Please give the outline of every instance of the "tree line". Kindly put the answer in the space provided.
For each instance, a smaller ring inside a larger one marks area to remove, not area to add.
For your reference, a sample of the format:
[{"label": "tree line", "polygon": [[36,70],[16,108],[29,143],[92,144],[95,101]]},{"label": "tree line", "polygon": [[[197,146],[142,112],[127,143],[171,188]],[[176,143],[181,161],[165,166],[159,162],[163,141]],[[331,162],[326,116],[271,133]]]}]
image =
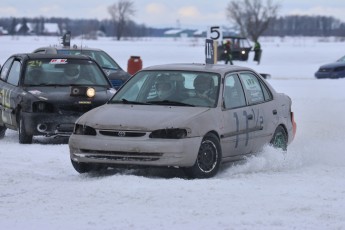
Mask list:
[{"label": "tree line", "polygon": [[[62,34],[65,31],[72,31],[73,36],[87,35],[92,36],[94,32],[101,31],[105,36],[112,37],[117,37],[117,31],[118,27],[115,25],[113,20],[81,19],[57,18],[54,17],[50,18],[39,17],[41,18],[0,18],[0,27],[8,31],[9,35],[29,35],[29,28],[28,24],[31,23],[35,25],[34,32],[35,35],[46,35],[43,28],[45,23],[57,23]],[[266,36],[336,36],[345,37],[345,23],[333,17],[319,16],[283,16],[285,17],[274,18],[262,34]],[[159,28],[149,27],[143,24],[138,24],[131,20],[126,23],[126,27],[122,32],[121,37],[157,37],[164,36],[164,32],[174,28]],[[22,24],[22,30],[16,30],[16,24]]]}]

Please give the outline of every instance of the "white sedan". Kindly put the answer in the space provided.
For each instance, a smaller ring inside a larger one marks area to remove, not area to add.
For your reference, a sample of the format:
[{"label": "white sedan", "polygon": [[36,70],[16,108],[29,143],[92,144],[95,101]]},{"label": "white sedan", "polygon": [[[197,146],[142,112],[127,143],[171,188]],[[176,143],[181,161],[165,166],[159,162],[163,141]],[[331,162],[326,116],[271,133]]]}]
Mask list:
[{"label": "white sedan", "polygon": [[249,68],[227,65],[191,64],[170,64],[150,67],[138,72],[120,89],[108,103],[86,113],[78,119],[75,125],[74,132],[70,138],[69,143],[71,162],[76,171],[84,173],[109,167],[117,167],[121,165],[179,167],[184,169],[187,175],[193,178],[208,178],[216,175],[222,162],[242,160],[246,156],[258,152],[267,144],[286,150],[288,145],[294,138],[296,131],[296,125],[291,107],[291,99],[286,95],[275,91],[266,80],[253,70]]}]

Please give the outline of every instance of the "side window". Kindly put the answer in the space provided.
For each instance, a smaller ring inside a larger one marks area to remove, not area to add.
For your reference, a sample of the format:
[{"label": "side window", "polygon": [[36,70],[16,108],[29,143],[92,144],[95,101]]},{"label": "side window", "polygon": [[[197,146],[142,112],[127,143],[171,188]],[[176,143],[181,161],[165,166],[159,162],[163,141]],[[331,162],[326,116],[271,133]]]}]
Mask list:
[{"label": "side window", "polygon": [[11,58],[5,62],[3,66],[0,74],[0,78],[5,81],[7,79],[7,75],[13,60],[13,58]]},{"label": "side window", "polygon": [[245,98],[242,86],[240,81],[237,75],[233,74],[231,75],[226,76],[225,80],[223,97],[224,99],[224,105],[225,109],[229,109],[241,107],[245,106],[246,104]]},{"label": "side window", "polygon": [[272,99],[272,94],[264,83],[260,82],[264,95],[265,101],[273,100]]},{"label": "side window", "polygon": [[11,67],[7,81],[9,83],[13,85],[18,85],[19,80],[20,76],[21,63],[19,61],[15,60],[13,63],[12,67]]},{"label": "side window", "polygon": [[246,73],[240,73],[240,78],[244,86],[249,104],[255,104],[264,102],[265,100],[264,94],[262,90],[260,81],[258,79],[254,74],[248,72]]}]

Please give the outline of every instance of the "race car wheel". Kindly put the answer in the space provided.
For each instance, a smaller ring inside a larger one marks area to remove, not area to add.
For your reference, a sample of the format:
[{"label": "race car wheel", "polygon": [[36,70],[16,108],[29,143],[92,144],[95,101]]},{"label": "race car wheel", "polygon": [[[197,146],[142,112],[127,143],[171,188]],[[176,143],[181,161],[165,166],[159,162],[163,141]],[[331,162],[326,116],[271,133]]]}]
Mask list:
[{"label": "race car wheel", "polygon": [[287,151],[287,149],[288,139],[287,134],[285,130],[282,126],[278,126],[276,129],[272,139],[270,143],[274,148],[282,149],[283,151]]},{"label": "race car wheel", "polygon": [[0,126],[0,139],[4,138],[5,134],[7,128],[2,126]]},{"label": "race car wheel", "polygon": [[32,143],[33,135],[28,135],[25,130],[25,124],[23,119],[22,116],[19,116],[19,125],[18,129],[19,133],[19,143],[22,144],[30,144]]},{"label": "race car wheel", "polygon": [[221,150],[219,140],[215,135],[210,133],[205,136],[202,141],[199,150],[195,164],[191,167],[185,169],[187,175],[193,178],[208,178],[212,177],[216,175],[219,169],[221,161]]},{"label": "race car wheel", "polygon": [[92,171],[96,171],[97,167],[96,169],[95,165],[86,163],[82,163],[74,161],[71,158],[71,162],[75,170],[79,173],[87,173]]}]

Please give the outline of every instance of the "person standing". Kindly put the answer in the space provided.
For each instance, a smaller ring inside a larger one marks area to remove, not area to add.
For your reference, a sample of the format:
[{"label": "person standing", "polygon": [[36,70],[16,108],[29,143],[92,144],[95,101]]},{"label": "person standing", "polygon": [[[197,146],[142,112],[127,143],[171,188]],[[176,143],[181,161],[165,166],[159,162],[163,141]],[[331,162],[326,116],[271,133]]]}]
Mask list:
[{"label": "person standing", "polygon": [[260,64],[261,54],[262,52],[260,43],[256,40],[254,46],[254,53],[255,51],[254,57],[254,61],[257,61],[258,65]]},{"label": "person standing", "polygon": [[225,62],[226,65],[229,61],[230,65],[233,65],[232,59],[231,48],[231,44],[230,40],[227,40],[224,48]]}]

